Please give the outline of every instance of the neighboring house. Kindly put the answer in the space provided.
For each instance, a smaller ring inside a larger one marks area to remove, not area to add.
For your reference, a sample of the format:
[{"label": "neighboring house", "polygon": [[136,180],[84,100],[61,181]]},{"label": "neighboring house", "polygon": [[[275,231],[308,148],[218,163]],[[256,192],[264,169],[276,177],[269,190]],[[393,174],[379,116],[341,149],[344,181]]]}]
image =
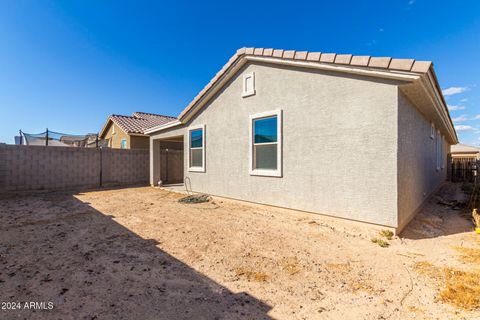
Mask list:
[{"label": "neighboring house", "polygon": [[463,144],[457,144],[451,146],[451,157],[455,159],[458,158],[466,158],[473,159],[477,160],[480,159],[480,149],[475,147]]},{"label": "neighboring house", "polygon": [[96,147],[97,145],[97,134],[89,133],[90,134],[79,136],[81,135],[64,135],[59,138],[59,141],[67,146],[82,147]]},{"label": "neighboring house", "polygon": [[140,112],[134,112],[132,116],[116,115],[110,115],[99,135],[99,139],[108,141],[107,146],[111,148],[134,149],[149,149],[149,136],[143,133],[147,129],[174,121],[177,118],[163,115]]},{"label": "neighboring house", "polygon": [[474,180],[477,176],[477,171],[478,161],[480,158],[480,149],[475,147],[463,144],[457,144],[451,146],[451,158],[450,173],[450,177],[453,182],[474,182]]},{"label": "neighboring house", "polygon": [[193,191],[259,203],[301,210],[375,224],[401,231],[426,201],[447,178],[446,164],[450,146],[458,141],[431,62],[400,59],[253,48],[241,48],[181,113],[176,121],[145,130],[150,136],[151,184],[155,186],[163,175],[161,163],[162,151],[172,142],[183,148],[184,158],[181,163],[177,163]]}]

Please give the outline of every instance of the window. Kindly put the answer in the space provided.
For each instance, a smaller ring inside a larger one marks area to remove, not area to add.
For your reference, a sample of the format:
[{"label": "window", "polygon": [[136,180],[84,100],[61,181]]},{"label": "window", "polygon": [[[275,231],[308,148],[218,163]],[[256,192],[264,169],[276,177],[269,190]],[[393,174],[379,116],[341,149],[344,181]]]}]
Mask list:
[{"label": "window", "polygon": [[267,112],[250,116],[250,173],[252,175],[271,176],[282,177],[282,114],[281,110]]},{"label": "window", "polygon": [[243,86],[242,97],[247,97],[253,95],[255,95],[255,75],[252,71],[252,73],[245,74],[243,77]]},{"label": "window", "polygon": [[435,143],[436,141],[436,169],[437,171],[440,170],[441,164],[441,160],[442,156],[441,155],[441,135],[439,130],[438,129],[436,136]]},{"label": "window", "polygon": [[441,169],[444,169],[445,167],[444,149],[444,137],[442,134],[441,138],[441,142],[440,146],[441,145],[440,149],[441,165]]},{"label": "window", "polygon": [[126,139],[122,139],[121,142],[121,149],[126,149],[127,147],[127,141]]},{"label": "window", "polygon": [[190,127],[189,130],[189,171],[205,172],[205,141],[204,137],[205,127],[206,126],[202,125],[200,126]]},{"label": "window", "polygon": [[431,127],[430,138],[433,139],[434,139],[435,135],[435,126],[433,122],[431,122]]}]

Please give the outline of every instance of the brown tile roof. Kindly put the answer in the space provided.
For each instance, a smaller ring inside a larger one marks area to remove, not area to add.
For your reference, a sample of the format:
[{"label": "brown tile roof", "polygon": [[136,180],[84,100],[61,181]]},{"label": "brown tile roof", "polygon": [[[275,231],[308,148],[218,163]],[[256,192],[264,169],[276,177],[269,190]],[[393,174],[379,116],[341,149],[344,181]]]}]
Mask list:
[{"label": "brown tile roof", "polygon": [[432,66],[432,61],[417,61],[413,59],[396,59],[389,57],[354,56],[350,54],[340,54],[289,50],[266,48],[244,48],[238,50],[215,76],[197,95],[181,113],[178,118],[181,120],[193,107],[227,71],[236,61],[245,56],[257,56],[268,57],[276,59],[315,62],[322,64],[329,64],[347,66],[349,65],[355,68],[363,68],[390,71],[411,72],[420,74],[424,74],[428,72]]},{"label": "brown tile roof", "polygon": [[253,48],[242,48],[237,51],[236,56],[248,55],[257,56],[272,56],[276,58],[295,60],[303,60],[336,64],[360,66],[393,70],[416,72],[417,73],[424,73],[428,71],[432,63],[429,61],[417,61],[413,59],[396,59],[388,57],[355,56],[350,54],[345,54],[327,53],[289,50],[275,49]]},{"label": "brown tile roof", "polygon": [[124,132],[129,133],[138,133],[143,134],[145,130],[153,127],[165,124],[172,121],[176,120],[176,117],[140,112],[134,112],[132,116],[116,115],[111,115],[108,120],[110,120],[119,126]]}]

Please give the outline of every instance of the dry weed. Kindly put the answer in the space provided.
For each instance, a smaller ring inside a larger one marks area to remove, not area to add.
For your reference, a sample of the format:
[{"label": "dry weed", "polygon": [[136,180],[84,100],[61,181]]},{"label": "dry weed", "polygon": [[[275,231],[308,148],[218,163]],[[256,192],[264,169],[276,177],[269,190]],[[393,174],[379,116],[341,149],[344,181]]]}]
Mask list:
[{"label": "dry weed", "polygon": [[475,209],[477,208],[473,209],[472,214],[472,219],[474,223],[477,228],[480,228],[480,214],[479,214],[477,209]]},{"label": "dry weed", "polygon": [[450,303],[468,310],[476,309],[480,309],[480,273],[476,272],[466,272],[449,269],[444,269],[446,280],[446,288],[439,293],[439,300]]},{"label": "dry weed", "polygon": [[255,271],[249,270],[243,267],[239,267],[234,269],[235,273],[238,277],[243,277],[250,281],[263,282],[267,281],[268,279],[268,275],[263,272],[259,271]]},{"label": "dry weed", "polygon": [[293,275],[299,272],[301,268],[297,257],[287,257],[289,258],[285,258],[280,264],[283,270],[285,270],[289,275]]},{"label": "dry weed", "polygon": [[454,247],[454,249],[458,251],[460,254],[461,260],[466,263],[473,263],[477,265],[478,266],[480,266],[480,248],[459,247]]},{"label": "dry weed", "polygon": [[480,272],[467,272],[456,270],[449,268],[438,268],[427,262],[419,262],[414,265],[414,270],[429,277],[439,281],[443,284],[437,298],[441,301],[469,310],[480,308]]},{"label": "dry weed", "polygon": [[413,313],[424,314],[425,312],[424,310],[419,308],[415,306],[407,306],[407,309],[408,311]]},{"label": "dry weed", "polygon": [[351,290],[352,292],[363,291],[367,292],[371,294],[381,293],[384,290],[378,290],[374,288],[371,277],[364,272],[354,272],[352,267],[348,264],[336,263],[327,263],[326,268],[330,271],[337,273],[337,278],[342,280]]}]

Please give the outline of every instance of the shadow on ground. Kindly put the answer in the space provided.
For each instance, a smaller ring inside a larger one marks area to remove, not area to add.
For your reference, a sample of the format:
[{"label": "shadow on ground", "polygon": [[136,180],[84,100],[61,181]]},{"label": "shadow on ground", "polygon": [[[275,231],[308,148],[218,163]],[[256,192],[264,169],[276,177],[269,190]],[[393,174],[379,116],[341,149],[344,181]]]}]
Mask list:
[{"label": "shadow on ground", "polygon": [[75,198],[74,193],[58,192],[41,192],[40,193],[0,195],[0,301],[23,302],[53,302],[54,308],[50,310],[0,310],[0,318],[51,319],[271,319],[267,314],[271,307],[245,293],[234,293],[158,248],[155,241],[142,238],[114,221],[106,212],[100,212]]},{"label": "shadow on ground", "polygon": [[437,193],[430,198],[420,213],[416,215],[400,235],[402,238],[413,239],[420,239],[433,238],[469,232],[472,232],[474,226],[471,220],[470,214],[466,208],[453,208],[450,206],[442,204],[444,202],[450,202],[454,200],[465,202],[467,199],[465,194],[461,189],[461,183],[445,183]]}]

